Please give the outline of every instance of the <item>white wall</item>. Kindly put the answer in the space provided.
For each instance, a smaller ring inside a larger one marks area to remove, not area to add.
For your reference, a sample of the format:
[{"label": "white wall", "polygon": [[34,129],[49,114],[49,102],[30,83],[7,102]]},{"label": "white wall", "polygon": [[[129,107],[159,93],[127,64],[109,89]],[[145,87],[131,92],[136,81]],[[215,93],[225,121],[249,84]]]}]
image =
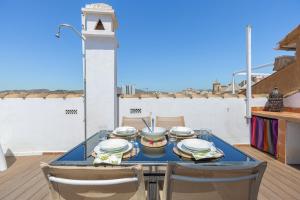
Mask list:
[{"label": "white wall", "polygon": [[284,106],[286,107],[290,107],[299,108],[300,106],[300,93],[295,93],[297,94],[294,94],[286,98],[284,98]]},{"label": "white wall", "polygon": [[[185,118],[186,125],[194,129],[208,128],[212,129],[213,133],[219,136],[223,139],[231,143],[249,143],[249,127],[246,122],[245,115],[246,115],[245,104],[245,99],[233,98],[195,98],[191,99],[187,98],[144,98],[140,99],[136,98],[119,98],[119,122],[122,123],[122,116],[147,116],[151,111],[153,117],[157,116],[174,116],[183,115]],[[252,105],[255,106],[264,106],[266,102],[266,98],[254,98]],[[130,108],[142,108],[142,114],[130,114]]]},{"label": "white wall", "polygon": [[[0,142],[3,148],[4,152],[12,152],[17,155],[35,154],[39,154],[43,152],[52,151],[56,152],[69,150],[71,148],[82,141],[84,137],[83,120],[83,98],[69,98],[65,99],[59,98],[49,98],[45,99],[39,98],[28,98],[24,99],[20,98],[6,98],[4,99],[0,99]],[[78,111],[77,115],[69,115],[65,114],[65,109],[77,109]]]},{"label": "white wall", "polygon": [[[83,141],[84,137],[83,108],[83,99],[80,97],[76,98],[48,98],[44,99],[40,98],[8,98],[0,99],[0,142],[3,148],[4,152],[12,152],[16,155],[28,155],[39,154],[43,152],[55,152],[66,151]],[[231,143],[249,143],[249,137],[248,126],[245,119],[245,100],[234,98],[211,98],[207,99],[171,98],[144,98],[140,99],[134,98],[119,98],[119,116],[140,116],[129,114],[129,108],[142,108],[142,113],[139,115],[148,115],[151,111],[155,117],[156,115],[165,116],[185,115],[186,125],[196,129],[205,128],[210,128],[217,135]],[[262,106],[266,103],[266,98],[257,98],[253,100],[253,106]],[[110,117],[103,113],[101,119],[96,119],[88,118],[88,122],[97,126],[98,121]],[[69,115],[65,114],[65,109],[78,109],[77,115]],[[102,129],[98,128],[94,133]]]}]

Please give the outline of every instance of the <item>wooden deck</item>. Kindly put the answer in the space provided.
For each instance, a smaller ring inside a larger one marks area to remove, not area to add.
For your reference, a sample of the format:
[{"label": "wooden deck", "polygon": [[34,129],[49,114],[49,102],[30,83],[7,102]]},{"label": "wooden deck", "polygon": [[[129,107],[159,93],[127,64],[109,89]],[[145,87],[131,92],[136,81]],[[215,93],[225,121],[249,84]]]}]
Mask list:
[{"label": "wooden deck", "polygon": [[285,200],[300,199],[300,171],[299,166],[289,166],[282,163],[276,160],[267,154],[261,152],[249,146],[245,147],[240,146],[239,149],[240,149],[249,155],[259,160],[267,161],[268,165],[264,175],[262,181],[259,192],[259,199],[268,199],[272,200],[283,199]]},{"label": "wooden deck", "polygon": [[0,199],[3,200],[40,200],[45,199],[50,200],[50,196],[49,196],[47,184],[41,170],[39,165],[41,161],[47,162],[55,158],[55,155],[47,155],[43,156],[34,156],[12,157],[7,157],[7,163],[9,167],[7,171],[3,172],[0,172]]},{"label": "wooden deck", "polygon": [[[41,200],[50,199],[46,182],[39,167],[39,163],[43,161],[47,162],[55,158],[55,155],[46,155],[42,156],[17,157],[15,158],[11,157],[7,159],[8,161],[9,169],[4,172],[0,172],[0,199],[3,200]],[[287,200],[292,199],[300,199],[300,170],[298,166],[293,167],[284,165],[270,156],[248,146],[240,146],[239,148],[246,153],[260,160],[264,160],[268,162],[268,166],[263,178],[259,193],[259,199],[268,199],[272,200],[281,199]]]}]

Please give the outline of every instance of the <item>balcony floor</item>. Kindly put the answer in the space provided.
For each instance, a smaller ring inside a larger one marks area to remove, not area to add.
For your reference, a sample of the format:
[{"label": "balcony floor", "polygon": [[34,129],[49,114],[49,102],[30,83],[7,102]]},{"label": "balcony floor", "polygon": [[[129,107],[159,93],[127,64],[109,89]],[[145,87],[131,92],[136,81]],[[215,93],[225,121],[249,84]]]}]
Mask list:
[{"label": "balcony floor", "polygon": [[[9,169],[4,172],[0,172],[0,200],[7,200],[17,199],[21,200],[39,200],[50,199],[46,182],[39,167],[39,163],[42,161],[46,162],[53,159],[58,155],[44,155],[42,156],[12,157],[7,158]],[[268,166],[263,178],[259,193],[259,199],[268,199],[272,200],[281,199],[300,199],[300,170],[299,166],[288,166],[281,163],[268,155],[261,152],[248,146],[240,146],[239,148],[246,153],[260,160],[264,160],[268,162]]]}]

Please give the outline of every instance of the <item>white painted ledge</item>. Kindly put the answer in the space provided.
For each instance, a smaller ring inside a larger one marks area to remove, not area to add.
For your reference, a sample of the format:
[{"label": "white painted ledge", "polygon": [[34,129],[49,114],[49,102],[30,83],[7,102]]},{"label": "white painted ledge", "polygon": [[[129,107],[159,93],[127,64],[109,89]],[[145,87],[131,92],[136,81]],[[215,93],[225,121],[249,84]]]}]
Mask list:
[{"label": "white painted ledge", "polygon": [[82,31],[82,34],[86,37],[102,37],[115,38],[115,33],[110,31],[92,31],[88,30],[90,31]]}]

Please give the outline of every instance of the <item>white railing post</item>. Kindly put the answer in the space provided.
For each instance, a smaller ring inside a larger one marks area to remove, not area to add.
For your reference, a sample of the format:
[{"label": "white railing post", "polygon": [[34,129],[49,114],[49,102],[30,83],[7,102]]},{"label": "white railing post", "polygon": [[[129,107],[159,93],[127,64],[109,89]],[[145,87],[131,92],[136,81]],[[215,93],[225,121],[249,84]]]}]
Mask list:
[{"label": "white railing post", "polygon": [[232,94],[235,94],[235,73],[233,73],[232,78]]},{"label": "white railing post", "polygon": [[250,119],[251,117],[251,105],[252,93],[251,89],[252,81],[251,79],[252,75],[251,51],[251,29],[252,29],[250,25],[248,25],[246,29],[247,39],[246,47],[247,47],[246,63],[247,67],[247,82],[246,99],[246,118]]}]

